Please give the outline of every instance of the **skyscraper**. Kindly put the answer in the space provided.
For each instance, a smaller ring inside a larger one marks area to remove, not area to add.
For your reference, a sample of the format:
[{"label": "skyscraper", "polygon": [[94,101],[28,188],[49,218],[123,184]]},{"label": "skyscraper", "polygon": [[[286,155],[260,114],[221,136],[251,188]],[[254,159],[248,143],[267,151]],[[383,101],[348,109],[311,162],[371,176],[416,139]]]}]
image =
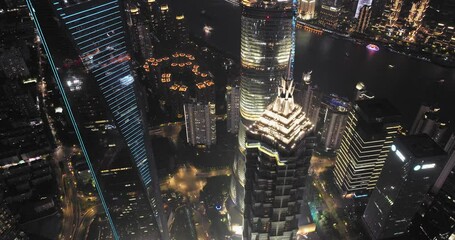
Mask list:
[{"label": "skyscraper", "polygon": [[311,79],[311,75],[312,71],[305,73],[302,74],[302,80],[304,84],[303,87],[301,103],[300,103],[303,109],[303,110],[312,123],[316,125],[318,122],[319,113],[321,105],[322,92],[314,85],[312,85]]},{"label": "skyscraper", "polygon": [[321,108],[319,117],[319,121],[317,125],[318,143],[318,150],[325,152],[334,152],[339,149],[341,142],[342,136],[347,123],[348,114],[351,107],[349,102],[333,94],[329,96],[324,98],[321,105]]},{"label": "skyscraper", "polygon": [[436,180],[446,162],[446,154],[441,147],[436,144],[433,140],[426,135],[412,135],[410,136],[398,137],[391,146],[391,151],[388,156],[386,163],[375,188],[370,198],[367,206],[362,218],[369,234],[372,239],[381,239],[405,236],[412,219],[428,196],[428,192]]},{"label": "skyscraper", "polygon": [[360,33],[364,33],[366,29],[369,25],[372,13],[372,9],[371,6],[365,5],[360,10],[359,16],[358,18],[358,22],[356,27],[356,31]]},{"label": "skyscraper", "polygon": [[315,12],[316,4],[316,0],[301,0],[299,6],[298,15],[300,19],[305,20],[310,20],[315,18]]},{"label": "skyscraper", "polygon": [[226,89],[227,121],[227,126],[228,132],[236,134],[238,133],[240,120],[240,113],[239,109],[240,105],[240,87],[236,85],[234,86],[227,86]]},{"label": "skyscraper", "polygon": [[340,149],[337,153],[337,157],[334,172],[336,184],[344,195],[354,194],[356,196],[368,194],[375,186],[385,162],[391,145],[394,139],[399,133],[401,127],[400,122],[400,115],[397,109],[384,99],[373,99],[356,101],[352,110],[349,114],[346,128],[343,135]]},{"label": "skyscraper", "polygon": [[441,141],[448,128],[448,126],[445,122],[440,120],[439,113],[440,109],[436,107],[430,107],[425,105],[421,105],[413,124],[409,134],[419,134],[424,133],[430,136],[432,139],[438,143],[441,143]]},{"label": "skyscraper", "polygon": [[337,29],[340,23],[339,19],[341,14],[341,1],[339,2],[336,0],[326,0],[322,1],[320,10],[318,16],[318,23],[324,27],[332,29]]},{"label": "skyscraper", "polygon": [[241,28],[241,47],[240,108],[241,122],[239,126],[239,147],[234,160],[230,194],[233,205],[230,212],[231,216],[231,227],[237,229],[237,233],[241,233],[240,229],[243,224],[243,206],[245,178],[245,141],[246,127],[258,119],[276,95],[277,86],[279,81],[286,73],[287,66],[293,66],[295,42],[296,6],[296,0],[287,0],[274,2],[249,0],[244,0],[240,2],[242,7]]},{"label": "skyscraper", "polygon": [[202,145],[208,147],[216,143],[216,123],[215,108],[215,104],[211,103],[194,102],[184,104],[184,111],[186,131],[187,141],[190,144],[194,146],[198,145]]},{"label": "skyscraper", "polygon": [[313,148],[315,144],[315,139],[312,133],[314,126],[308,118],[300,105],[295,103],[293,94],[294,86],[289,74],[288,78],[283,80],[280,86],[276,100],[268,106],[262,116],[247,129],[246,153],[246,173],[244,227],[244,239],[252,240],[263,239],[274,239],[287,240],[296,239],[299,219],[301,212],[301,205],[304,204],[303,197],[305,184]]},{"label": "skyscraper", "polygon": [[[453,239],[455,236],[455,171],[452,169],[442,185],[442,187],[432,199],[431,203],[426,205],[424,209],[418,214],[415,217],[410,228],[411,237],[414,239],[431,240],[438,240]],[[455,154],[452,154],[446,166],[455,160]]]},{"label": "skyscraper", "polygon": [[[100,106],[105,109],[105,116],[110,124],[102,131],[112,134],[110,139],[115,139],[115,143],[106,147],[103,143],[106,139],[97,139],[98,135],[92,134],[85,129],[81,129],[80,114],[72,109],[77,109],[75,98],[62,84],[53,55],[60,51],[47,44],[46,37],[52,38],[51,33],[44,27],[40,25],[40,20],[35,9],[35,5],[44,4],[30,1],[27,4],[33,17],[41,41],[48,58],[67,110],[96,186],[101,201],[112,229],[114,239],[141,239],[145,238],[168,239],[161,200],[153,157],[145,130],[142,108],[138,99],[142,95],[135,87],[135,81],[131,67],[129,48],[125,33],[125,23],[122,15],[123,9],[119,2],[114,0],[97,0],[80,2],[55,0],[51,1],[52,7],[74,47],[75,51],[89,74],[88,79],[85,83],[89,86],[84,93],[95,92],[94,96],[102,96]],[[111,178],[104,173],[124,171],[129,169],[129,173],[120,176],[116,174]],[[112,189],[121,190],[120,194],[113,194]],[[98,148],[99,144],[105,147]]]},{"label": "skyscraper", "polygon": [[359,0],[356,7],[355,18],[359,18],[361,11],[364,6],[371,6],[373,1],[374,0]]},{"label": "skyscraper", "polygon": [[290,0],[271,2],[264,1],[242,0],[242,6],[241,29],[241,99],[240,110],[242,118],[242,122],[245,126],[250,124],[259,118],[269,103],[273,100],[276,95],[276,88],[280,79],[286,72],[289,60],[293,63],[294,55],[296,1]]}]

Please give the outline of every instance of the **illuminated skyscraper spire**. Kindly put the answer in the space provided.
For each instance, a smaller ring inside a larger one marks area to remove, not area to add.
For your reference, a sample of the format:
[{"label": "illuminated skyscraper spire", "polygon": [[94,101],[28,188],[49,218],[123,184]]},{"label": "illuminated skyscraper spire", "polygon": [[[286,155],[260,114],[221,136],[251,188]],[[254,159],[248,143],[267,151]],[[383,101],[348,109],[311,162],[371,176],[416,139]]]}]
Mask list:
[{"label": "illuminated skyscraper spire", "polygon": [[[278,93],[274,101],[266,109],[259,119],[249,126],[247,130],[246,152],[245,195],[244,201],[245,205],[243,238],[248,240],[267,239],[291,240],[296,238],[298,227],[298,219],[302,213],[303,199],[305,184],[305,179],[308,174],[308,167],[314,145],[313,125],[300,105],[294,102],[294,91],[295,87],[292,77],[292,62],[289,61],[287,74],[284,74],[278,87]],[[279,201],[275,199],[286,199]]]}]

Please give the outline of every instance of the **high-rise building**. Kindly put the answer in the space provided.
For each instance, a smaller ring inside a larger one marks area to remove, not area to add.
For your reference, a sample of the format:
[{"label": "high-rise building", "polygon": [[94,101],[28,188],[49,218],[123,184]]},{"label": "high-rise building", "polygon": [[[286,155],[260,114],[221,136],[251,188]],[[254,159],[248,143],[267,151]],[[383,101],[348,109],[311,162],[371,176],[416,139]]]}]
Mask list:
[{"label": "high-rise building", "polygon": [[245,0],[242,3],[241,30],[241,79],[240,83],[241,95],[241,99],[240,110],[243,124],[246,126],[258,119],[266,108],[276,95],[276,88],[280,79],[286,72],[289,61],[293,62],[294,54],[296,2],[291,0],[272,2]]},{"label": "high-rise building", "polygon": [[339,27],[340,21],[340,17],[342,9],[341,6],[341,1],[339,2],[336,0],[325,0],[323,1],[322,1],[320,10],[318,16],[318,23],[323,26],[323,27],[332,29],[336,29]]},{"label": "high-rise building", "polygon": [[420,27],[423,19],[425,15],[426,10],[429,6],[430,0],[420,0],[416,1],[411,1],[409,10],[405,13],[407,13],[406,19],[405,17],[406,25],[409,27],[416,28]]},{"label": "high-rise building", "polygon": [[[54,61],[53,54],[61,51],[56,46],[47,44],[46,38],[52,39],[55,29],[40,25],[44,2],[29,0],[27,4],[33,17],[41,42],[46,53],[58,87],[91,173],[101,202],[112,230],[113,239],[168,239],[167,226],[164,216],[154,160],[148,137],[145,133],[145,127],[142,101],[137,100],[145,94],[136,88],[132,70],[128,44],[125,33],[122,5],[118,1],[106,0],[96,0],[80,2],[53,0],[51,5],[60,23],[75,48],[68,48],[68,54],[72,52],[80,58],[89,75],[84,83],[86,87],[83,91],[71,91],[62,83],[60,75],[57,69],[59,62]],[[105,114],[101,120],[107,123],[104,129],[85,129],[78,107],[77,94],[89,94],[100,97],[99,107],[103,109]],[[117,172],[124,169],[130,169],[127,175],[117,175],[116,182],[106,176],[105,172]],[[106,146],[106,138],[115,142]],[[103,134],[108,134],[109,137],[98,138]],[[122,194],[113,194],[113,188]],[[52,44],[58,44],[52,40]]]},{"label": "high-rise building", "polygon": [[365,5],[360,10],[360,12],[358,18],[358,22],[356,28],[356,32],[363,33],[365,32],[370,23],[372,13],[372,9],[371,6]]},{"label": "high-rise building", "polygon": [[189,39],[189,34],[187,30],[185,19],[185,16],[182,14],[177,14],[175,18],[175,28],[174,37],[177,41],[177,45],[181,48],[182,48],[188,44],[190,40]]},{"label": "high-rise building", "polygon": [[394,26],[398,20],[403,2],[403,0],[388,0],[385,4],[384,11],[382,15],[382,22],[381,24],[385,26]]},{"label": "high-rise building", "polygon": [[239,129],[240,117],[240,87],[238,86],[227,86],[226,89],[227,121],[227,126],[228,132],[235,134],[237,134]]},{"label": "high-rise building", "polygon": [[362,8],[366,6],[367,6],[371,7],[373,0],[358,0],[356,8],[355,16],[353,17],[358,18],[359,18],[359,17],[361,13]]},{"label": "high-rise building", "polygon": [[311,70],[310,72],[304,73],[302,75],[302,79],[304,84],[303,86],[301,103],[300,103],[303,109],[310,121],[316,125],[318,122],[319,113],[321,105],[322,92],[314,85],[312,85],[311,78]]},{"label": "high-rise building", "polygon": [[418,134],[424,133],[428,135],[435,141],[440,145],[445,134],[448,129],[448,125],[443,121],[441,121],[439,117],[439,113],[440,109],[436,107],[430,107],[426,105],[421,105],[413,124],[409,133],[413,135]]},{"label": "high-rise building", "polygon": [[162,41],[168,41],[172,39],[173,30],[172,29],[172,24],[173,20],[168,4],[161,4],[159,8],[159,12],[157,17],[158,19],[157,23],[158,22],[156,31],[158,38]]},{"label": "high-rise building", "polygon": [[190,144],[194,146],[199,145],[203,146],[208,147],[216,143],[216,125],[215,104],[209,102],[209,103],[194,102],[185,104],[184,105],[184,111],[186,131],[187,141]]},{"label": "high-rise building", "polygon": [[[433,240],[438,240],[453,239],[455,236],[455,171],[452,169],[446,179],[441,188],[432,199],[431,204],[425,204],[424,210],[417,214],[413,220],[412,225],[409,227],[412,239]],[[453,153],[448,161],[450,162],[455,160],[455,156]]]},{"label": "high-rise building", "polygon": [[344,196],[350,196],[351,193],[357,196],[368,194],[375,186],[385,162],[393,140],[398,135],[401,128],[400,119],[400,114],[397,109],[386,100],[374,98],[372,99],[356,101],[352,110],[348,116],[347,125],[342,138],[341,145],[337,155],[334,172],[336,185],[338,186]]},{"label": "high-rise building", "polygon": [[246,127],[258,119],[277,94],[277,86],[282,76],[286,74],[286,68],[293,65],[295,46],[296,1],[288,0],[272,2],[249,0],[241,0],[242,11],[241,22],[241,45],[240,110],[241,120],[238,133],[239,147],[233,165],[233,171],[230,192],[230,199],[233,205],[230,209],[231,229],[241,236],[243,223],[243,206],[245,178],[245,143]]},{"label": "high-rise building", "polygon": [[412,219],[417,212],[428,197],[428,192],[436,180],[446,162],[446,154],[441,147],[436,144],[433,140],[426,135],[411,135],[397,138],[391,146],[391,151],[388,156],[386,163],[375,188],[370,198],[362,218],[369,234],[372,239],[381,239],[403,237],[407,232]]},{"label": "high-rise building", "polygon": [[314,127],[299,104],[294,103],[293,93],[294,89],[293,81],[289,77],[283,80],[280,86],[276,100],[268,106],[262,116],[247,129],[246,153],[246,170],[244,232],[243,237],[248,240],[267,239],[277,239],[286,240],[296,239],[301,208],[304,203],[303,198],[305,184],[311,157],[315,142],[312,132]]},{"label": "high-rise building", "polygon": [[347,123],[348,113],[351,107],[349,102],[346,100],[341,98],[334,94],[329,95],[331,96],[324,97],[321,104],[321,108],[319,117],[319,121],[317,125],[318,145],[318,150],[325,152],[334,152],[339,149],[341,142],[342,136]]},{"label": "high-rise building", "polygon": [[433,109],[433,108],[425,104],[422,104],[419,109],[416,115],[416,117],[413,123],[409,132],[409,134],[413,134],[418,132],[418,130],[416,129],[422,128],[422,127],[418,125],[422,125],[422,120],[423,120],[426,113],[430,112],[434,112],[438,109],[434,110]]},{"label": "high-rise building", "polygon": [[299,19],[306,20],[310,20],[315,18],[316,0],[303,0],[299,1],[298,15]]},{"label": "high-rise building", "polygon": [[151,25],[149,24],[151,16],[147,16],[148,9],[137,3],[134,3],[130,1],[126,1],[126,7],[128,11],[126,11],[127,20],[127,24],[129,31],[132,45],[134,52],[140,60],[143,60],[152,57],[153,53],[152,37],[151,32]]},{"label": "high-rise building", "polygon": [[402,37],[406,41],[410,42],[414,42],[416,37],[417,31],[421,26],[426,10],[429,5],[430,0],[386,0],[380,22],[373,27],[377,28],[380,31],[391,37],[397,36]]}]

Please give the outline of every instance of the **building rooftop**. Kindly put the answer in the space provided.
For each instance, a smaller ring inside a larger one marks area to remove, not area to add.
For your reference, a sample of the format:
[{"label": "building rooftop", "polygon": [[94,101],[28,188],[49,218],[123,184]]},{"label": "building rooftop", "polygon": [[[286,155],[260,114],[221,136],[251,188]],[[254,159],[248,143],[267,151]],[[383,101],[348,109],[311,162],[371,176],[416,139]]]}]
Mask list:
[{"label": "building rooftop", "polygon": [[398,140],[417,158],[422,158],[436,156],[446,155],[447,153],[435,142],[428,135],[424,134],[419,134],[421,135],[411,135],[403,137],[399,137]]},{"label": "building rooftop", "polygon": [[387,99],[379,98],[375,98],[371,99],[361,100],[355,102],[355,108],[364,119],[369,122],[384,122],[395,121],[399,120],[401,115],[397,108],[390,103]]},{"label": "building rooftop", "polygon": [[267,107],[265,111],[259,119],[251,125],[248,128],[249,133],[267,141],[269,144],[273,145],[279,149],[289,152],[293,150],[298,144],[299,140],[303,139],[305,136],[313,130],[314,126],[305,113],[300,105],[295,103],[294,100],[293,94],[295,87],[289,73],[286,78],[283,78],[279,87],[277,98]]}]

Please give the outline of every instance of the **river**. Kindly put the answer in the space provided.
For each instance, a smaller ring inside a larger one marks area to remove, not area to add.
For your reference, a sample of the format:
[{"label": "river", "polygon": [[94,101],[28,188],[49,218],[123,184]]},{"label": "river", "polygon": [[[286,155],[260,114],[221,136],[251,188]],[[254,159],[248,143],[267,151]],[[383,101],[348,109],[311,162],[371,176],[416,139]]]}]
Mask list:
[{"label": "river", "polygon": [[[437,99],[441,107],[441,114],[444,119],[455,120],[455,108],[450,104],[455,102],[455,69],[446,68],[427,62],[391,52],[383,48],[377,52],[372,52],[366,49],[364,45],[359,45],[348,40],[335,38],[327,34],[319,35],[298,29],[296,35],[295,79],[300,80],[302,72],[312,70],[313,83],[318,85],[324,92],[337,94],[343,96],[352,97],[354,93],[354,85],[361,80],[375,96],[387,98],[402,112],[405,126],[410,126],[421,102],[431,99]],[[184,12],[191,33],[204,39],[212,45],[233,55],[238,57],[240,52],[240,7],[236,7],[222,0],[172,0],[170,4],[172,11]],[[214,29],[208,35],[204,33],[203,28],[206,24]],[[445,79],[443,87],[436,87],[435,81]],[[205,15],[200,14],[202,10],[206,11]],[[388,66],[393,64],[393,68]]]}]

